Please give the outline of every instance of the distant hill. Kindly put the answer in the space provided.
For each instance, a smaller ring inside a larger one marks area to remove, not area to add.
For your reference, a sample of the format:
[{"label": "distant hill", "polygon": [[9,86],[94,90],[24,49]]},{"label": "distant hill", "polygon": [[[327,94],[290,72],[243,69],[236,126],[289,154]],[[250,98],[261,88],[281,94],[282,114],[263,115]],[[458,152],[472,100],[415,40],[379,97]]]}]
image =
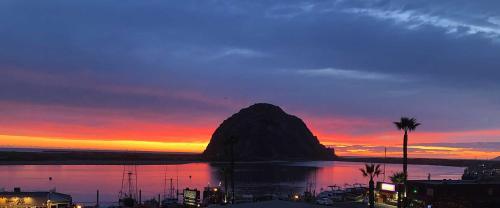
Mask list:
[{"label": "distant hill", "polygon": [[500,161],[500,156],[497,157],[491,160]]},{"label": "distant hill", "polygon": [[326,149],[311,132],[302,120],[296,116],[290,115],[283,111],[280,107],[271,104],[259,103],[241,110],[227,119],[215,130],[209,143],[202,156],[207,160],[226,161],[229,159],[227,140],[233,136],[238,141],[234,144],[235,156],[236,160],[251,161],[292,160],[328,160],[334,158],[333,150]]}]

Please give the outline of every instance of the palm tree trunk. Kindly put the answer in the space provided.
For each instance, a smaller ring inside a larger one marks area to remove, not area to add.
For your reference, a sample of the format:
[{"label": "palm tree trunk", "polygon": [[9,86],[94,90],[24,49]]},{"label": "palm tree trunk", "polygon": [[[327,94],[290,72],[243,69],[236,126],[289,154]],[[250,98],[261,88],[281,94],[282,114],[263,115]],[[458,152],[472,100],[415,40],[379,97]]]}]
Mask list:
[{"label": "palm tree trunk", "polygon": [[[407,178],[408,174],[407,170],[408,160],[407,150],[408,144],[408,134],[406,129],[404,134],[403,151],[403,164],[404,182],[404,191],[403,193],[407,193]],[[403,198],[403,206],[406,208],[407,206],[407,201],[406,194],[405,194]]]},{"label": "palm tree trunk", "polygon": [[369,185],[369,206],[370,208],[374,208],[375,199],[374,192],[374,183],[373,178],[370,178]]},{"label": "palm tree trunk", "polygon": [[397,208],[401,208],[402,206],[401,202],[402,200],[402,192],[401,185],[400,187],[398,183],[397,189],[398,193],[397,194]]}]

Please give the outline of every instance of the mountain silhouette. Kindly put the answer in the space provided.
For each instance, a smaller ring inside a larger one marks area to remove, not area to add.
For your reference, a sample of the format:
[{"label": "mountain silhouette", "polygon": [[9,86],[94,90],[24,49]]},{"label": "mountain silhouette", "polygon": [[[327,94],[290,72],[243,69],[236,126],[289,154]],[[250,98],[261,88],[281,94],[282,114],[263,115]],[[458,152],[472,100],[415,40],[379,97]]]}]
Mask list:
[{"label": "mountain silhouette", "polygon": [[217,128],[213,134],[209,144],[203,153],[203,157],[208,160],[215,161],[226,161],[230,159],[229,151],[230,147],[229,142],[231,138],[236,139],[234,146],[234,156],[237,161],[259,161],[282,160],[327,160],[335,158],[333,149],[328,149],[320,143],[318,139],[314,136],[302,120],[296,116],[290,115],[285,112],[279,107],[271,104],[263,103],[258,103],[241,110],[227,119]]}]

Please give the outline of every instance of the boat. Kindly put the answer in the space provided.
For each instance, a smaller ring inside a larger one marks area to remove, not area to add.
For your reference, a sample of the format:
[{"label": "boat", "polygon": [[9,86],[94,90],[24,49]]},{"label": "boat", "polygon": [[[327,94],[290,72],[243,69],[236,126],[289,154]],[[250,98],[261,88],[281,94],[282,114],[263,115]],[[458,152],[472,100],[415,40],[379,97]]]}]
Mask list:
[{"label": "boat", "polygon": [[345,199],[345,190],[342,190],[342,188],[338,186],[334,185],[332,186],[327,186],[332,190],[324,191],[318,194],[317,198],[320,199],[321,199],[325,198],[330,199],[333,201],[344,201]]},{"label": "boat", "polygon": [[165,208],[170,207],[174,207],[178,206],[178,199],[176,198],[164,198],[161,202],[161,207]]},{"label": "boat", "polygon": [[316,203],[320,205],[324,205],[329,206],[333,205],[333,200],[332,200],[328,198],[320,198],[316,200]]},{"label": "boat", "polygon": [[136,165],[130,166],[125,165],[124,168],[122,176],[122,182],[121,189],[119,193],[119,199],[118,203],[120,208],[121,207],[128,208],[135,207],[139,204],[137,200],[137,169]]},{"label": "boat", "polygon": [[[167,179],[167,166],[165,166],[164,185],[164,189],[163,200],[161,200],[161,207],[165,208],[172,207],[176,207],[180,204],[178,202],[179,200],[178,195],[179,197],[178,188],[178,175],[176,180],[177,184],[177,187],[174,188],[173,182],[174,180],[173,178]],[[167,191],[167,189],[167,181],[169,181],[169,186]]]},{"label": "boat", "polygon": [[362,201],[368,190],[369,189],[362,184],[356,183],[358,184],[353,184],[352,187],[345,188],[345,200],[352,201]]}]

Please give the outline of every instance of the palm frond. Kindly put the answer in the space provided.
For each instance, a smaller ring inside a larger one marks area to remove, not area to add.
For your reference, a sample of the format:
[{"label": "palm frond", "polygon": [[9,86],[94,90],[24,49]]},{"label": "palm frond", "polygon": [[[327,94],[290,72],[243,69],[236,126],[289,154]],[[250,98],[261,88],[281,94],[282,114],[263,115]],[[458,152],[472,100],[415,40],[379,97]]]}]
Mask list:
[{"label": "palm frond", "polygon": [[400,122],[393,122],[398,130],[402,130],[403,126],[402,128],[402,123]]},{"label": "palm frond", "polygon": [[374,175],[375,176],[376,176],[380,175],[381,171],[380,168],[380,164],[378,164],[375,166]]},{"label": "palm frond", "polygon": [[402,117],[401,116],[400,121],[394,122],[393,122],[399,130],[404,130],[413,131],[421,124],[417,122],[416,118]]},{"label": "palm frond", "polygon": [[368,176],[367,171],[366,173],[365,169],[361,168],[359,170],[361,171],[363,176],[366,177]]},{"label": "palm frond", "polygon": [[394,172],[396,173],[392,173],[394,174],[390,176],[389,177],[391,181],[392,182],[397,184],[399,183],[403,183],[405,178],[405,174],[402,172]]},{"label": "palm frond", "polygon": [[373,164],[367,165],[369,164],[365,164],[366,168],[366,172],[369,173],[373,173],[374,171],[374,165]]}]

